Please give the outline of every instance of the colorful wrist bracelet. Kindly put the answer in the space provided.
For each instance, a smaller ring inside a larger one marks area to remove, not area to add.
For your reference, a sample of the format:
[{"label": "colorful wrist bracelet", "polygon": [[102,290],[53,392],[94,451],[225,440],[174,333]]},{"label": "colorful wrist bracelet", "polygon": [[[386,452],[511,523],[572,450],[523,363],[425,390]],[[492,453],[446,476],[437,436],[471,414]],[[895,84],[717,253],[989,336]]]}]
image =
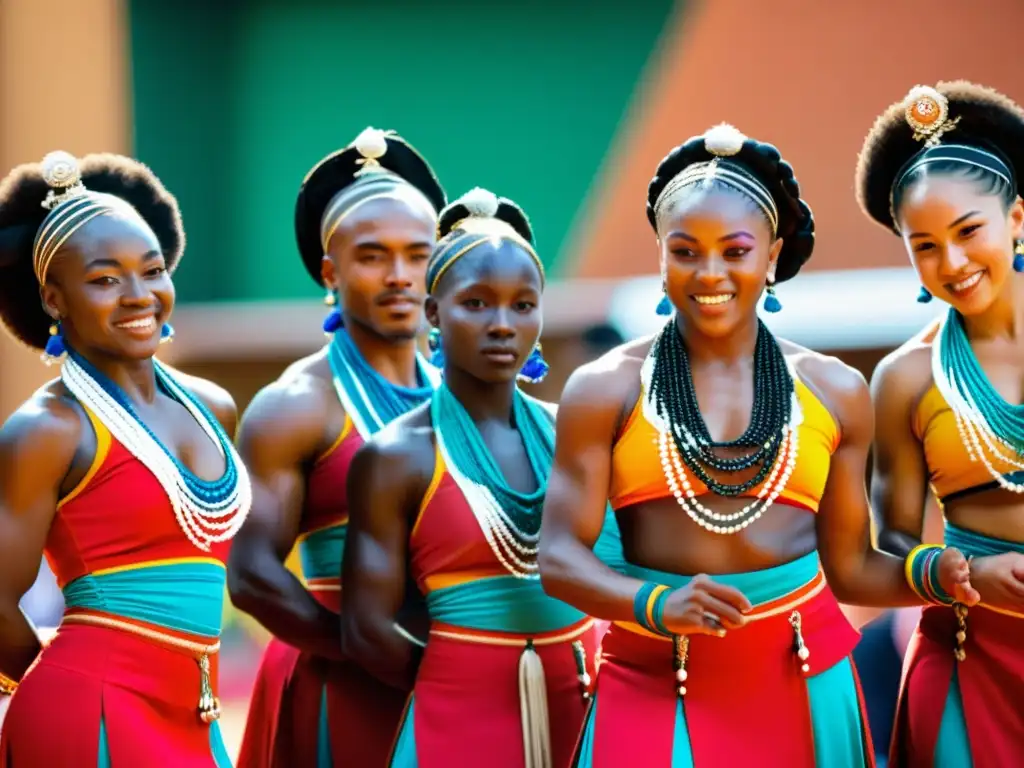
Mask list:
[{"label": "colorful wrist bracelet", "polygon": [[651,582],[645,582],[636,593],[633,606],[635,622],[650,632],[670,636],[671,634],[665,627],[662,620],[664,605],[670,591],[669,587]]},{"label": "colorful wrist bracelet", "polygon": [[910,587],[925,602],[938,605],[952,605],[954,601],[953,596],[946,592],[939,583],[939,559],[945,547],[940,545],[923,544],[914,548],[908,555],[905,562],[905,576]]}]

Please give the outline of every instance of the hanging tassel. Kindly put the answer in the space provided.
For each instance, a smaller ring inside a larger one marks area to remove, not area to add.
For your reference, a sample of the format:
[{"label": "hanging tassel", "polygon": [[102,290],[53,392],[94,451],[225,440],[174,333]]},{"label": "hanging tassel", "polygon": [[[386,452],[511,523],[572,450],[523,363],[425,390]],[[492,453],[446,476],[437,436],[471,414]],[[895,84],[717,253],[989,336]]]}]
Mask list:
[{"label": "hanging tassel", "polygon": [[520,657],[518,670],[521,713],[525,757],[524,768],[552,768],[552,759],[545,675],[542,662],[530,639],[527,643]]},{"label": "hanging tassel", "polygon": [[435,327],[430,330],[428,337],[428,346],[431,353],[429,361],[435,368],[442,369],[444,366],[444,355],[441,347],[440,330]]},{"label": "hanging tassel", "polygon": [[54,322],[49,329],[50,336],[45,346],[44,351],[41,356],[41,360],[47,365],[52,365],[61,361],[67,352],[59,322]]},{"label": "hanging tassel", "polygon": [[209,657],[207,653],[203,653],[197,661],[200,669],[200,696],[198,708],[201,721],[208,725],[220,719],[221,715],[221,707],[219,699],[213,694]]},{"label": "hanging tassel", "polygon": [[782,309],[782,305],[775,293],[775,286],[770,284],[766,289],[766,293],[764,301],[764,308],[766,312],[773,313],[777,313]]},{"label": "hanging tassel", "polygon": [[549,370],[549,366],[544,359],[542,353],[542,348],[539,343],[531,353],[517,377],[519,379],[528,383],[535,384],[541,382],[545,377]]},{"label": "hanging tassel", "polygon": [[343,328],[344,324],[342,315],[340,310],[335,308],[326,316],[323,322],[322,327],[325,334],[332,334]]},{"label": "hanging tassel", "polygon": [[175,333],[173,326],[169,323],[164,323],[161,329],[160,342],[161,344],[165,343],[169,343],[173,341]]},{"label": "hanging tassel", "polygon": [[802,633],[802,617],[799,611],[793,611],[789,618],[789,622],[794,632],[794,639],[796,654],[799,660],[801,671],[805,674],[809,673],[810,669],[808,662],[810,652],[805,643]]},{"label": "hanging tassel", "polygon": [[577,672],[577,676],[583,701],[586,702],[590,700],[592,679],[587,669],[586,658],[586,651],[582,641],[576,640],[571,643]]},{"label": "hanging tassel", "polygon": [[917,302],[922,304],[926,304],[932,301],[933,296],[926,288],[922,286],[917,297]]},{"label": "hanging tassel", "polygon": [[673,306],[667,295],[663,293],[662,297],[656,308],[656,313],[661,316],[667,316],[673,314]]}]

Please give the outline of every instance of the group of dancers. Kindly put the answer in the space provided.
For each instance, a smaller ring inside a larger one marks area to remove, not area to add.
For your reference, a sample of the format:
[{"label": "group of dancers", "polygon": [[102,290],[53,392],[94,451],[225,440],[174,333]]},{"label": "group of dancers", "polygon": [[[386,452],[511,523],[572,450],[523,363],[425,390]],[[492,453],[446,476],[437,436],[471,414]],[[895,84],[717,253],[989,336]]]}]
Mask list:
[{"label": "group of dancers", "polygon": [[[477,187],[452,202],[423,156],[396,133],[369,129],[308,172],[295,203],[295,233],[304,268],[325,293],[327,344],[260,391],[241,418],[227,391],[158,362],[158,346],[172,337],[173,272],[185,249],[177,202],[147,167],[123,156],[56,153],[13,170],[0,185],[0,317],[6,330],[61,368],[0,430],[0,690],[12,696],[0,740],[0,766],[230,766],[218,724],[217,675],[224,594],[273,633],[256,678],[239,767],[654,768],[858,768],[875,762],[852,654],[858,638],[839,605],[926,606],[908,652],[890,759],[899,768],[1015,766],[1024,748],[1024,523],[1019,496],[1024,489],[1024,244],[1024,110],[993,90],[960,81],[916,88],[880,116],[866,138],[856,171],[857,198],[867,216],[902,239],[923,286],[918,301],[943,300],[950,311],[882,361],[871,383],[840,361],[775,337],[757,311],[784,311],[774,286],[795,278],[813,253],[815,221],[791,167],[776,148],[723,123],[671,150],[654,172],[645,207],[660,248],[665,326],[655,336],[625,343],[572,373],[556,408],[519,388],[547,373],[540,343],[545,273],[527,214],[514,202]],[[45,554],[67,602],[62,625],[45,646],[18,606]],[[945,513],[945,545],[920,542],[929,485]],[[301,556],[301,578],[284,565],[294,547]],[[417,350],[429,326],[429,360]]]}]

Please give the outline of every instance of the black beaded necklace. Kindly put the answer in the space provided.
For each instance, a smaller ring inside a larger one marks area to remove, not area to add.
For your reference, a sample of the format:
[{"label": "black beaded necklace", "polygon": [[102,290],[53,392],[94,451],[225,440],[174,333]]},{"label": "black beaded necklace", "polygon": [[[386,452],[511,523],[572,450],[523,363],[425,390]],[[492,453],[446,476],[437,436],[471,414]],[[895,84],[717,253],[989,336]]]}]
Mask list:
[{"label": "black beaded necklace", "polygon": [[[673,317],[655,341],[649,396],[658,414],[668,426],[679,454],[690,472],[716,495],[730,497],[742,495],[762,483],[774,464],[782,444],[785,428],[791,420],[794,383],[781,349],[776,340],[759,319],[754,355],[755,394],[749,426],[739,438],[729,441],[713,441],[699,408],[688,352]],[[721,473],[735,473],[758,465],[758,471],[746,481],[736,484],[719,483],[705,468]],[[715,449],[738,449],[753,449],[740,457],[720,457]]]}]

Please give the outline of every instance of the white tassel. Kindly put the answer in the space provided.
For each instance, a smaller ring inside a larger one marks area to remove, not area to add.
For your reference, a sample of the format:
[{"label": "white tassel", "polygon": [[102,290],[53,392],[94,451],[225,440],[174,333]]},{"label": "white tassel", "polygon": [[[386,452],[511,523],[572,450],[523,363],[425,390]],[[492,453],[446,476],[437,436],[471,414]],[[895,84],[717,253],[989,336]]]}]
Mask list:
[{"label": "white tassel", "polygon": [[542,662],[532,643],[528,641],[519,659],[519,685],[525,761],[524,768],[552,768],[552,754],[550,740],[550,728],[545,676]]}]

